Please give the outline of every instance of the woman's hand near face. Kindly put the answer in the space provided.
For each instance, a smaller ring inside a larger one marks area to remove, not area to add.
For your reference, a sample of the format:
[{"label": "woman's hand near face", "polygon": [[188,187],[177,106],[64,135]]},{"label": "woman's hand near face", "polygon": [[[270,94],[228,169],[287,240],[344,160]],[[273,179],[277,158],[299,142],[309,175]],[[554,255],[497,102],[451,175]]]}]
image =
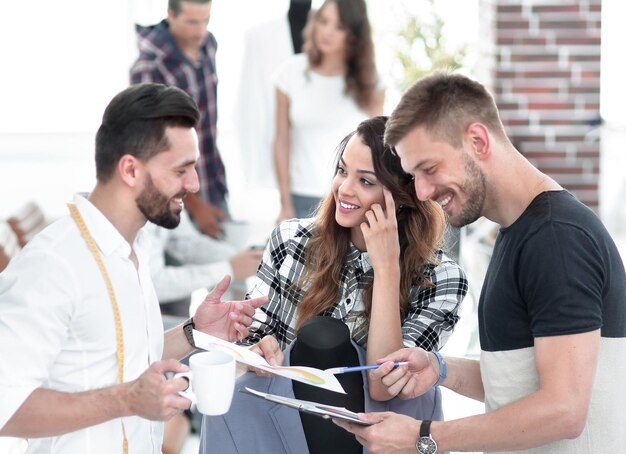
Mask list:
[{"label": "woman's hand near face", "polygon": [[360,227],[366,244],[366,248],[373,266],[375,275],[385,270],[399,270],[399,260],[400,252],[397,221],[395,213],[395,204],[392,196],[389,190],[384,187],[383,192],[385,203],[385,210],[378,204],[373,204],[370,208],[366,215],[367,222],[362,223]]},{"label": "woman's hand near face", "polygon": [[[368,254],[374,270],[374,280],[372,290],[372,301],[368,334],[367,357],[368,363],[373,362],[403,347],[402,324],[399,308],[400,282],[400,251],[397,221],[395,213],[395,204],[389,190],[383,188],[384,208],[379,204],[373,204],[365,216],[366,220],[361,226]],[[394,397],[380,379],[369,374],[369,387],[370,397],[375,400],[388,400]]]}]

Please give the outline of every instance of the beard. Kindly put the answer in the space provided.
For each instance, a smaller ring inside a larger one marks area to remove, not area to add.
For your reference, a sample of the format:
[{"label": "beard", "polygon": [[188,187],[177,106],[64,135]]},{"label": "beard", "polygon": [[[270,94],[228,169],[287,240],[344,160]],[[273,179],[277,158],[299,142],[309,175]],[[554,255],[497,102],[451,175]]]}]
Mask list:
[{"label": "beard", "polygon": [[166,196],[156,188],[150,175],[148,173],[145,187],[136,200],[136,204],[138,208],[147,220],[157,225],[168,229],[172,229],[178,226],[180,222],[180,211],[170,209],[170,202],[172,198],[183,197],[187,194],[185,190],[180,193],[171,197]]},{"label": "beard", "polygon": [[472,223],[482,216],[483,207],[486,195],[486,179],[484,174],[481,170],[470,157],[464,154],[464,166],[467,176],[464,182],[460,187],[460,191],[467,196],[466,202],[458,216],[449,216],[449,223],[455,227],[462,227]]}]

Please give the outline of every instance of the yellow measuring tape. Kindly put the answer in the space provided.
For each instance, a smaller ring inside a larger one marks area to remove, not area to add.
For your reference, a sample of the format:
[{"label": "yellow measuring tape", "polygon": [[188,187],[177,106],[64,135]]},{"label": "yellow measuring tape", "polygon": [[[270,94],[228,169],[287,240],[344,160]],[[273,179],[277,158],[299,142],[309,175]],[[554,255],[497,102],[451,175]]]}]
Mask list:
[{"label": "yellow measuring tape", "polygon": [[[113,312],[115,325],[118,373],[118,378],[120,383],[124,383],[124,347],[123,332],[120,313],[111,280],[98,250],[96,244],[75,204],[67,204],[71,215],[96,262],[99,268],[106,285]],[[122,426],[123,442],[123,453],[128,454],[128,443],[123,420],[120,418]]]}]

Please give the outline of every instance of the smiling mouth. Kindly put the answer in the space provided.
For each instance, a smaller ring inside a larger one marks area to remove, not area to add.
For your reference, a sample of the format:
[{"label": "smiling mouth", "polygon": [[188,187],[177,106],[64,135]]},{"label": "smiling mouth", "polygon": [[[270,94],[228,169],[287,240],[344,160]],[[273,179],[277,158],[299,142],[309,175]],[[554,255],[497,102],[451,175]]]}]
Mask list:
[{"label": "smiling mouth", "polygon": [[183,200],[186,194],[182,194],[172,198],[171,200],[177,205],[182,208],[184,207],[184,203]]},{"label": "smiling mouth", "polygon": [[349,204],[342,201],[339,201],[339,204],[341,208],[348,210],[354,210],[360,208],[358,205]]},{"label": "smiling mouth", "polygon": [[442,209],[446,210],[446,209],[453,198],[453,196],[454,195],[450,194],[443,198],[437,199],[437,203],[442,207]]}]

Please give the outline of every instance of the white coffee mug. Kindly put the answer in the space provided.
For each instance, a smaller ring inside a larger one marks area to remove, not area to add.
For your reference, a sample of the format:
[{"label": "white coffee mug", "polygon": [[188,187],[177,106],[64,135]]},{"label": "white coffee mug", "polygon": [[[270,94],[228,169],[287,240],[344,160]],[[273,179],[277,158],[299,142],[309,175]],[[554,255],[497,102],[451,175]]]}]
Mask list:
[{"label": "white coffee mug", "polygon": [[176,374],[176,377],[186,377],[190,382],[190,387],[179,394],[195,403],[200,412],[207,415],[221,415],[227,413],[230,407],[234,390],[236,374],[236,363],[234,357],[221,351],[207,351],[192,355],[189,361],[190,371]]}]

